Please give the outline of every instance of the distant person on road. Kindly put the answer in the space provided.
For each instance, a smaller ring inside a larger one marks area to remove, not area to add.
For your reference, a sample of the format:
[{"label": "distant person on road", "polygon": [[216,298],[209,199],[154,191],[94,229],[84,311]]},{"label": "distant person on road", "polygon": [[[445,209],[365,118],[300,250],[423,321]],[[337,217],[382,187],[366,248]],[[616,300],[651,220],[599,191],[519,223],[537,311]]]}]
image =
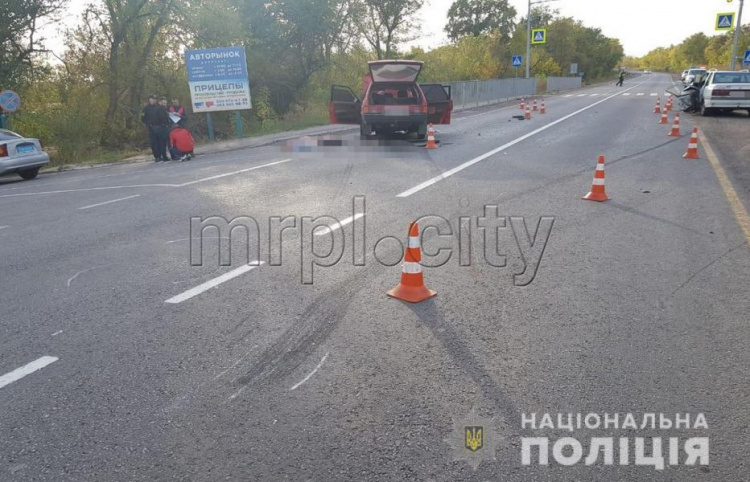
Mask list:
[{"label": "distant person on road", "polygon": [[169,137],[169,130],[170,120],[166,109],[161,105],[157,104],[157,99],[156,95],[151,95],[146,106],[142,110],[141,122],[148,128],[148,136],[149,142],[155,162],[168,161],[167,152],[167,148]]},{"label": "distant person on road", "polygon": [[184,106],[180,105],[178,98],[172,98],[172,104],[169,108],[170,113],[178,115],[180,118],[179,125],[184,127],[186,123],[186,119]]},{"label": "distant person on road", "polygon": [[176,160],[185,161],[193,158],[194,144],[194,140],[190,132],[181,125],[177,124],[172,129],[169,139],[170,148],[169,148],[172,160]]},{"label": "distant person on road", "polygon": [[617,81],[616,86],[623,86],[625,75],[625,71],[623,70],[621,70],[619,76],[618,83]]}]

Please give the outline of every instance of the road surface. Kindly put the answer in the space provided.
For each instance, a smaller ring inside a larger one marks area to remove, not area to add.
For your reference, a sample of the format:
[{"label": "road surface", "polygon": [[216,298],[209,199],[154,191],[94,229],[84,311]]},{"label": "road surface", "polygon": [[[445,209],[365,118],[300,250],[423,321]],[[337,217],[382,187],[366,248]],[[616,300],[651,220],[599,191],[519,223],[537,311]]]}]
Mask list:
[{"label": "road surface", "polygon": [[[352,133],[311,149],[272,146],[200,157],[187,163],[135,164],[41,176],[33,182],[0,179],[0,234],[2,313],[0,328],[0,480],[201,480],[305,481],[742,480],[747,478],[750,353],[750,249],[741,222],[748,191],[731,201],[732,184],[718,181],[724,139],[709,138],[719,164],[711,162],[702,144],[700,161],[683,159],[694,118],[683,116],[682,137],[670,137],[651,110],[668,85],[668,76],[655,74],[628,80],[622,89],[609,84],[546,98],[547,113],[521,122],[517,106],[462,112],[450,126],[438,126],[439,149],[427,150],[412,142],[364,143]],[[552,443],[563,437],[577,438],[588,455],[592,437],[663,438],[665,460],[668,437],[680,438],[680,463],[662,468],[636,463],[632,444],[628,465],[606,465],[601,453],[594,464],[563,465],[552,456]],[[423,217],[426,284],[438,295],[414,306],[385,296],[401,277],[400,256],[410,222]],[[229,242],[215,229],[204,230],[202,262],[190,223],[212,217],[252,217],[259,225],[260,243],[246,243],[240,228]],[[639,429],[565,429],[557,425],[557,414],[634,416]],[[522,438],[549,437],[549,464],[522,463]],[[710,464],[686,465],[682,443],[693,436],[710,438]],[[470,454],[460,431],[472,410],[485,428],[484,450]],[[607,203],[586,202],[598,156],[605,155]],[[658,429],[658,415],[690,414],[691,428]],[[347,224],[313,234],[309,218],[331,216]],[[532,414],[555,417],[554,429],[521,425]],[[269,236],[274,217],[288,217],[294,227]],[[219,266],[218,247],[232,244],[231,266]],[[434,268],[438,248],[453,248],[451,259]],[[454,235],[437,236],[438,216],[446,220]],[[656,414],[657,428],[640,428],[647,414]],[[701,413],[709,428],[692,426]]]}]

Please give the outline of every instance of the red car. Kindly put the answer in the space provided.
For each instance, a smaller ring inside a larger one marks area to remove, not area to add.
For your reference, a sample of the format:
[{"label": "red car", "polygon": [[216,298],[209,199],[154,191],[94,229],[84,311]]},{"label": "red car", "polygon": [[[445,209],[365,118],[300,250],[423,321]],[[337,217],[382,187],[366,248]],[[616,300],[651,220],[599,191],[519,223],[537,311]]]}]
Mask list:
[{"label": "red car", "polygon": [[415,133],[420,140],[426,137],[428,124],[450,124],[453,105],[451,98],[450,86],[445,86],[438,84],[418,84],[417,79],[423,65],[422,61],[400,60],[382,60],[368,62],[371,80],[367,86],[363,101],[358,98],[349,87],[336,85],[332,86],[329,108],[330,122],[334,124],[359,124],[361,136],[368,136],[373,133],[388,135],[398,132]]}]

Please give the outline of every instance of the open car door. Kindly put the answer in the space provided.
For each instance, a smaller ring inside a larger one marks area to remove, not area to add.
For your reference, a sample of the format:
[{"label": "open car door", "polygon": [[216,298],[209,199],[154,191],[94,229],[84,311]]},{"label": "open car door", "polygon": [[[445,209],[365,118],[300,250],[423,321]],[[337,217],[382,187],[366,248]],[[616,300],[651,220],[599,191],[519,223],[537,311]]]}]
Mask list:
[{"label": "open car door", "polygon": [[428,103],[428,123],[437,124],[450,124],[453,107],[453,103],[451,97],[451,88],[449,85],[433,84],[419,84],[422,90]]},{"label": "open car door", "polygon": [[329,116],[331,124],[354,124],[359,125],[361,120],[361,101],[353,92],[349,87],[337,85],[331,86],[331,98],[329,106]]}]

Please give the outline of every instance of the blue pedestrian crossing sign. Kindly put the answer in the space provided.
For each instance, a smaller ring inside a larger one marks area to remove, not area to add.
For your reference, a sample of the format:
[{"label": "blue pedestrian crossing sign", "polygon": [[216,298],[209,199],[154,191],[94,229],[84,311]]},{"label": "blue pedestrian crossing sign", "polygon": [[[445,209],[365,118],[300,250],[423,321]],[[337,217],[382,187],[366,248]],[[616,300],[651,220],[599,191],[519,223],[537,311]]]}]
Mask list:
[{"label": "blue pedestrian crossing sign", "polygon": [[522,55],[513,55],[512,58],[512,66],[515,67],[521,67],[523,60],[523,59]]},{"label": "blue pedestrian crossing sign", "polygon": [[725,30],[730,30],[734,27],[734,22],[735,12],[730,12],[728,13],[721,13],[717,14],[715,29],[716,31]]},{"label": "blue pedestrian crossing sign", "polygon": [[531,34],[531,43],[536,45],[537,44],[546,44],[546,28],[540,28],[538,29],[532,29]]},{"label": "blue pedestrian crossing sign", "polygon": [[750,64],[750,49],[745,51],[743,63],[748,64]]}]

